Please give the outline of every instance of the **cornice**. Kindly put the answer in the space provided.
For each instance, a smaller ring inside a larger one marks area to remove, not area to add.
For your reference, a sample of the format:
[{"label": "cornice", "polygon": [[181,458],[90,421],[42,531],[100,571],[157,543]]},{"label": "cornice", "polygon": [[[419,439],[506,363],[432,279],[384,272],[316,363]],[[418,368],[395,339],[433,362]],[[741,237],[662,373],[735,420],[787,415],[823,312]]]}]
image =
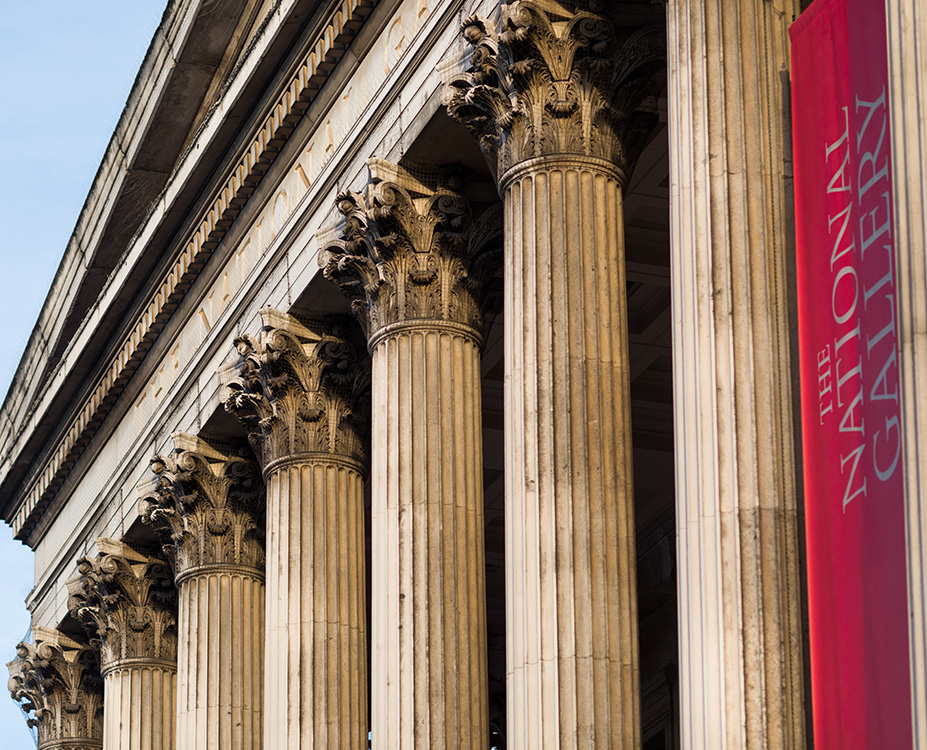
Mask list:
[{"label": "cornice", "polygon": [[228,14],[217,24],[214,10],[206,0],[177,0],[170,2],[154,34],[127,101],[93,181],[4,404],[3,415],[14,420],[31,407],[110,272],[116,265],[137,225],[144,221],[150,204],[164,188],[190,134],[200,103],[197,97],[206,92],[209,81],[219,71],[221,59],[216,52],[232,34],[238,10],[250,0],[225,0]]},{"label": "cornice", "polygon": [[[199,273],[315,98],[378,0],[341,0],[334,3],[330,13],[315,35],[315,39],[278,96],[265,111],[265,115],[227,174],[227,178],[206,203],[206,209],[157,285],[92,390],[83,400],[74,417],[36,472],[14,515],[7,510],[16,538],[24,540],[44,509],[50,502],[84,447],[164,326],[185,292],[195,281]],[[9,450],[0,471],[8,477],[13,459],[23,446],[14,444]],[[35,429],[34,419],[24,420],[22,430]]]}]

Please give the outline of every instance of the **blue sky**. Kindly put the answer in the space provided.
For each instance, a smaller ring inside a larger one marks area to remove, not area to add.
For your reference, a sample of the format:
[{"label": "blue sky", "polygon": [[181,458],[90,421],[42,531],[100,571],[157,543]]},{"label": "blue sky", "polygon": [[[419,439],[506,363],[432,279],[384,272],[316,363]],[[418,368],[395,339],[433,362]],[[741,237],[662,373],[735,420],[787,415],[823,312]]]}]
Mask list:
[{"label": "blue sky", "polygon": [[[163,0],[48,0],[40,3],[0,0],[0,143],[4,144],[0,165],[0,266],[5,282],[0,295],[0,399],[4,398],[88,191],[167,1]],[[12,538],[9,527],[0,523],[0,674],[6,675],[5,663],[15,656],[15,646],[30,626],[23,600],[33,585],[32,552]],[[0,694],[0,745],[6,750],[27,750],[34,746],[17,706],[3,690]]]}]

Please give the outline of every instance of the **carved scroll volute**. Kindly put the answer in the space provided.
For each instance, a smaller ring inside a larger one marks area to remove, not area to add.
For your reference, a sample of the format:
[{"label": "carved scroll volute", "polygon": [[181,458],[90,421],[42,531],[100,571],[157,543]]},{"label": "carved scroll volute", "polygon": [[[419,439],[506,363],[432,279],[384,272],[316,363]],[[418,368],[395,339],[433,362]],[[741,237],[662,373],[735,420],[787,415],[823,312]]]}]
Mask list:
[{"label": "carved scroll volute", "polygon": [[369,428],[369,359],[359,355],[348,335],[349,320],[329,319],[312,330],[291,316],[267,307],[261,311],[264,327],[257,340],[245,335],[234,340],[239,356],[234,375],[224,384],[223,399],[226,410],[238,417],[248,430],[251,443],[265,470],[277,460],[308,454],[330,454],[356,461],[360,470],[366,463]]},{"label": "carved scroll volute", "polygon": [[502,180],[508,170],[531,158],[556,155],[595,157],[611,162],[626,181],[656,119],[653,102],[665,82],[666,48],[664,23],[653,24],[631,31],[616,25],[610,14],[621,14],[620,3],[578,2],[545,3],[538,0],[513,0],[502,5],[500,34],[489,20],[473,15],[462,24],[462,32],[471,49],[465,71],[448,82],[443,97],[449,113],[476,136],[497,179]]},{"label": "carved scroll volute", "polygon": [[37,729],[39,750],[55,750],[66,747],[70,750],[98,750],[102,745],[103,721],[103,684],[96,648],[79,643],[54,630],[34,628],[35,644],[21,642],[17,647],[17,658],[7,665],[10,673],[9,688],[12,696],[30,716],[27,720],[29,725]]},{"label": "carved scroll volute", "polygon": [[187,576],[215,567],[245,569],[264,575],[264,487],[258,468],[252,460],[241,455],[247,448],[225,452],[194,436],[178,433],[173,438],[176,449],[168,456],[157,455],[150,461],[155,477],[154,485],[142,495],[139,509],[143,521],[154,529],[161,539],[165,554],[171,563],[178,583]]},{"label": "carved scroll volute", "polygon": [[[343,218],[337,238],[323,245],[319,260],[326,277],[338,284],[347,297],[372,344],[381,330],[396,323],[433,320],[456,323],[471,328],[480,335],[484,334],[486,281],[494,276],[494,263],[487,263],[487,246],[474,242],[474,238],[493,234],[488,228],[497,228],[501,236],[501,213],[495,208],[475,219],[470,204],[461,191],[461,178],[451,171],[437,177],[435,189],[421,184],[399,166],[371,159],[371,181],[364,193],[346,192],[338,196],[337,207]],[[380,171],[398,175],[397,181],[380,179]]]},{"label": "carved scroll volute", "polygon": [[143,555],[118,541],[104,538],[96,541],[98,552],[95,558],[81,558],[78,562],[78,575],[67,582],[69,594],[69,609],[73,617],[82,623],[92,642],[99,646],[103,672],[131,661],[159,662],[169,666],[176,665],[177,645],[176,620],[177,597],[173,574],[167,560]]}]

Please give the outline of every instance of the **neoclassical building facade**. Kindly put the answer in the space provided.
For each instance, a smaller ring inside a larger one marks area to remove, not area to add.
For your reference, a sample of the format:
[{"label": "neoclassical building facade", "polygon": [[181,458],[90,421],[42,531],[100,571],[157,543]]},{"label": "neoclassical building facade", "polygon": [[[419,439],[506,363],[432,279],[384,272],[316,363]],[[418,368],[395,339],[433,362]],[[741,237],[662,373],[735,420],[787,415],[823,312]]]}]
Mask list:
[{"label": "neoclassical building facade", "polygon": [[[448,749],[805,748],[810,740],[794,297],[788,26],[802,10],[797,0],[626,2],[574,0],[193,0],[169,3],[60,267],[0,417],[0,512],[35,555],[35,587],[27,599],[34,631],[10,666],[10,690],[28,711],[41,750]],[[896,159],[897,230],[923,249],[927,162],[924,54],[927,17],[916,1],[889,2],[893,127],[909,155]],[[899,254],[900,364],[904,396],[910,539],[923,539],[925,406],[924,253]],[[924,587],[912,578],[912,650],[924,654]],[[924,705],[924,661],[913,664],[915,707]],[[923,546],[911,542],[911,569],[923,564]]]}]

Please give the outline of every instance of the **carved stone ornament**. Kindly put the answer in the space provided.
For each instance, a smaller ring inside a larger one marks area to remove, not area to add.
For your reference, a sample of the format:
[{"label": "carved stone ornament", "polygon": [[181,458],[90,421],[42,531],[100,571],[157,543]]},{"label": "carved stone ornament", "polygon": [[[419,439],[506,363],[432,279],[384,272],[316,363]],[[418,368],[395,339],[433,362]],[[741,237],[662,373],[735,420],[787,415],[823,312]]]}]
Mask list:
[{"label": "carved stone ornament", "polygon": [[555,155],[596,157],[612,163],[625,183],[657,116],[642,105],[658,95],[665,81],[666,47],[664,24],[649,25],[630,31],[616,25],[613,18],[622,12],[620,3],[601,0],[507,0],[501,7],[501,32],[497,34],[491,21],[474,15],[464,21],[461,31],[472,49],[465,71],[448,82],[443,97],[449,113],[475,135],[498,180],[504,180],[507,171],[531,158]]},{"label": "carved stone ornament", "polygon": [[233,375],[224,385],[223,400],[226,410],[236,416],[248,429],[250,441],[264,468],[281,459],[308,454],[326,454],[357,462],[359,470],[366,462],[369,427],[369,360],[365,355],[360,357],[346,335],[350,320],[330,320],[313,330],[289,315],[266,307],[261,311],[264,327],[257,340],[244,334],[233,341],[239,355]]},{"label": "carved stone ornament", "polygon": [[[486,304],[498,266],[501,243],[486,245],[489,239],[502,233],[502,212],[494,207],[475,219],[470,203],[461,192],[461,178],[452,171],[444,172],[433,189],[405,173],[401,167],[376,159],[370,161],[371,181],[363,193],[347,191],[337,197],[337,208],[344,218],[336,239],[323,244],[319,261],[326,277],[338,284],[348,298],[373,347],[378,333],[387,326],[415,321],[439,321],[460,324],[473,330],[479,338],[484,334]],[[386,174],[396,179],[383,180]]]},{"label": "carved stone ornament", "polygon": [[159,662],[167,666],[176,666],[177,648],[176,616],[177,600],[173,574],[167,561],[154,557],[148,557],[115,540],[97,539],[98,556],[78,559],[78,575],[67,582],[69,594],[69,609],[73,617],[83,624],[92,642],[99,646],[103,673],[130,662]]},{"label": "carved stone ornament", "polygon": [[155,477],[154,486],[142,494],[140,505],[142,520],[160,536],[164,551],[171,563],[178,583],[189,575],[215,568],[248,569],[250,573],[264,573],[264,484],[255,463],[232,450],[225,452],[192,435],[179,433],[173,436],[175,450],[168,456],[157,455],[150,461]]},{"label": "carved stone ornament", "polygon": [[27,719],[29,726],[37,729],[39,750],[99,750],[102,746],[103,724],[103,685],[96,648],[72,640],[58,631],[41,628],[34,628],[35,644],[21,643],[17,645],[17,658],[7,665],[10,673],[9,688],[12,696],[31,717]]}]

